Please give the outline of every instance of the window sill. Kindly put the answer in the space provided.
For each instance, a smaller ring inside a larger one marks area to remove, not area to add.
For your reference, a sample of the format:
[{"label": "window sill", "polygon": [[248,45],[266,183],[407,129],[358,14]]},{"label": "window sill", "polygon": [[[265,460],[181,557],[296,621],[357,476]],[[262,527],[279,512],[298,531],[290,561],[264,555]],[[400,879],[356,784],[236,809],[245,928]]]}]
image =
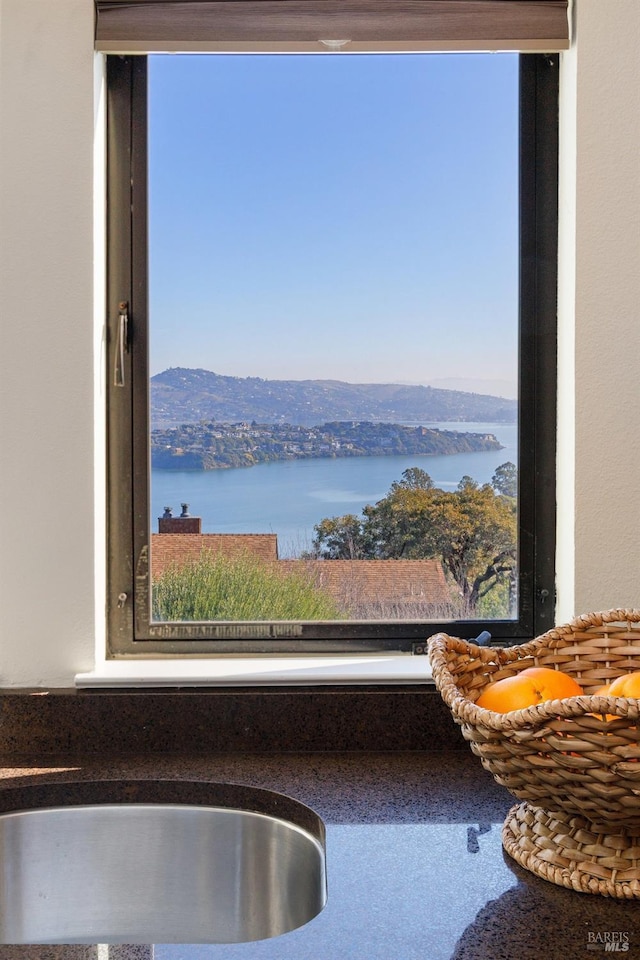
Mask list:
[{"label": "window sill", "polygon": [[98,663],[93,671],[76,674],[75,685],[80,688],[149,687],[262,686],[387,684],[412,684],[433,682],[428,657],[396,654],[379,655],[326,657],[267,657],[203,659],[134,659],[105,661]]}]

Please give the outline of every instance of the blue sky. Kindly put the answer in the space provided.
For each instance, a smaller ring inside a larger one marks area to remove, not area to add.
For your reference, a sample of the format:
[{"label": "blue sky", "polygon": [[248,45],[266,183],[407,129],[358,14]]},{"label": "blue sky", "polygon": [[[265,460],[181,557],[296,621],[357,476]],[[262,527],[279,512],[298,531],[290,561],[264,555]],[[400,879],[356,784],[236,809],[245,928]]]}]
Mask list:
[{"label": "blue sky", "polygon": [[150,245],[152,374],[171,366],[203,367],[222,374],[283,379],[327,378],[363,382],[434,382],[449,378],[515,381],[517,338],[517,57],[513,55],[324,55],[150,56]]}]

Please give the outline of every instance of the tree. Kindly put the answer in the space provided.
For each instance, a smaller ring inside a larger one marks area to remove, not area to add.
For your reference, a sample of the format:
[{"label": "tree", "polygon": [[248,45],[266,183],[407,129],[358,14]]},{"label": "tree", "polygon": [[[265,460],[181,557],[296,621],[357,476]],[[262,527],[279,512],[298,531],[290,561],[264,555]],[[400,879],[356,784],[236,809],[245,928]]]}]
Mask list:
[{"label": "tree", "polygon": [[411,467],[403,471],[401,480],[393,482],[391,486],[391,493],[400,488],[413,489],[421,489],[426,490],[434,488],[434,482],[428,473],[419,467]]},{"label": "tree", "polygon": [[404,486],[398,482],[390,491],[388,495],[373,506],[365,506],[364,511],[363,538],[369,550],[369,556],[381,559],[420,559],[436,556],[436,547],[431,534],[430,521],[434,500],[443,492],[433,487],[429,488]]},{"label": "tree", "polygon": [[457,489],[458,493],[465,493],[473,490],[477,490],[479,485],[474,479],[467,475],[464,475],[459,482]]},{"label": "tree", "polygon": [[503,495],[516,498],[517,494],[517,467],[511,462],[507,462],[497,467],[491,482],[495,490],[499,493]]},{"label": "tree", "polygon": [[363,521],[352,515],[324,520],[316,526],[316,555],[326,558],[416,559],[439,558],[459,591],[463,616],[474,616],[480,601],[500,584],[512,584],[516,574],[516,536],[517,524],[515,500],[497,492],[491,484],[480,486],[471,477],[463,477],[455,491],[445,491],[435,487],[427,474],[416,469],[403,473],[403,480],[393,483],[386,497],[363,510]]},{"label": "tree", "polygon": [[475,614],[479,601],[499,584],[510,582],[515,575],[516,565],[516,504],[498,495],[488,483],[481,487],[468,485],[462,486],[454,493],[445,493],[440,501],[438,513],[434,518],[434,533],[443,563],[459,588],[464,608],[470,616]]},{"label": "tree", "polygon": [[357,516],[349,514],[340,517],[326,518],[314,527],[315,533],[312,556],[323,559],[363,559],[366,555],[366,550],[363,533],[363,524]]}]

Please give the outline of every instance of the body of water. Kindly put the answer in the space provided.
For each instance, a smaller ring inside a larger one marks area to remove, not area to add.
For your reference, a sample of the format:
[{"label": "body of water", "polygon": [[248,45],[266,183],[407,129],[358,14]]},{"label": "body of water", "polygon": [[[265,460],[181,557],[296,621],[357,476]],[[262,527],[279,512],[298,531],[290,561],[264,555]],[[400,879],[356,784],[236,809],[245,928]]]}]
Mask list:
[{"label": "body of water", "polygon": [[166,506],[173,506],[174,516],[180,514],[180,503],[188,502],[191,514],[202,517],[202,532],[207,533],[277,533],[280,557],[294,555],[311,546],[314,525],[326,517],[340,516],[348,513],[359,515],[365,505],[375,503],[387,494],[392,483],[401,479],[404,470],[416,466],[425,470],[432,478],[436,486],[445,489],[454,489],[465,474],[480,483],[490,482],[497,466],[508,461],[517,463],[517,426],[513,424],[467,423],[429,423],[424,426],[467,432],[493,433],[503,445],[503,450],[431,456],[389,456],[317,459],[271,462],[247,468],[207,471],[152,471],[151,510],[151,530],[157,531],[157,521]]}]

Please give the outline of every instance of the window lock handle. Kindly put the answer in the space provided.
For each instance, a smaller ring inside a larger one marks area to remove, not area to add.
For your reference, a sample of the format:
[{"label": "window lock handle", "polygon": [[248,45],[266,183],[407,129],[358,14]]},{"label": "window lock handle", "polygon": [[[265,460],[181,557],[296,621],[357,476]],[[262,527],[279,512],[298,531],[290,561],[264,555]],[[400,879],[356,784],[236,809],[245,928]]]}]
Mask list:
[{"label": "window lock handle", "polygon": [[129,348],[129,333],[128,331],[129,319],[128,301],[120,301],[118,308],[118,315],[116,333],[116,346],[114,360],[114,386],[119,387],[125,387],[125,353],[127,353]]}]

